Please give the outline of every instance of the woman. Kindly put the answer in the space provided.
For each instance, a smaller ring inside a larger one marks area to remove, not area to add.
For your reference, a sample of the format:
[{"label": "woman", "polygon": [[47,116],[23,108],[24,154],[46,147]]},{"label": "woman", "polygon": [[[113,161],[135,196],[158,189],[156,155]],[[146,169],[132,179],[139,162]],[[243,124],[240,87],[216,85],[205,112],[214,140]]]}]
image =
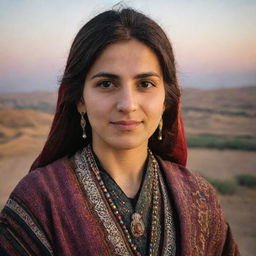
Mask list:
[{"label": "woman", "polygon": [[240,255],[233,239],[229,228],[225,221],[214,191],[206,181],[185,169],[186,157],[186,146],[179,111],[180,91],[177,82],[174,57],[171,45],[162,29],[153,21],[142,14],[131,9],[124,9],[117,11],[107,11],[95,17],[82,27],[72,45],[60,87],[56,113],[49,136],[42,152],[33,164],[30,172],[15,188],[1,214],[1,236],[0,249],[1,255],[184,255]]}]

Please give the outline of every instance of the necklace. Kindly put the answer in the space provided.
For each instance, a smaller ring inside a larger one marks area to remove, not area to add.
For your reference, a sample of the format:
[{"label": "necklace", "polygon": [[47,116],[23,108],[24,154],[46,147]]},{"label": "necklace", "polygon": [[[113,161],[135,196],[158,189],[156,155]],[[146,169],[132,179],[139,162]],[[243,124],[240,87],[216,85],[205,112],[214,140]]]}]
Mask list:
[{"label": "necklace", "polygon": [[[141,254],[138,250],[134,242],[132,237],[136,238],[142,236],[145,230],[145,226],[142,220],[142,217],[140,213],[136,212],[132,214],[132,220],[130,224],[131,234],[128,229],[124,222],[124,220],[112,198],[102,178],[99,170],[93,156],[91,150],[88,150],[85,152],[90,166],[102,191],[104,196],[116,218],[122,229],[124,233],[130,247],[134,254],[135,255],[140,256]],[[152,163],[153,169],[153,173],[152,196],[151,200],[152,204],[152,218],[150,239],[149,250],[149,255],[152,256],[154,255],[154,250],[157,239],[157,222],[159,211],[159,203],[160,199],[159,194],[159,182],[158,175],[159,167],[157,162],[152,152],[148,149],[150,159]]]},{"label": "necklace", "polygon": [[145,226],[142,220],[142,216],[138,213],[136,212],[132,214],[132,219],[130,227],[131,227],[131,231],[133,235],[133,236],[137,237],[141,237],[144,233],[145,229]]}]

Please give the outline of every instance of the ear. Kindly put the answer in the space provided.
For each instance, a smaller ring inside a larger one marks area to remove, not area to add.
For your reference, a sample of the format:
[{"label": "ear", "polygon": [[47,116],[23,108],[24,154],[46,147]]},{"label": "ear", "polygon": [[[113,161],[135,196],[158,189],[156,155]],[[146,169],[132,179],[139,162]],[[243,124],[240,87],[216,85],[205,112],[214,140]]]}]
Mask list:
[{"label": "ear", "polygon": [[82,96],[79,101],[77,103],[77,109],[80,114],[82,112],[86,113],[86,105],[84,100]]}]

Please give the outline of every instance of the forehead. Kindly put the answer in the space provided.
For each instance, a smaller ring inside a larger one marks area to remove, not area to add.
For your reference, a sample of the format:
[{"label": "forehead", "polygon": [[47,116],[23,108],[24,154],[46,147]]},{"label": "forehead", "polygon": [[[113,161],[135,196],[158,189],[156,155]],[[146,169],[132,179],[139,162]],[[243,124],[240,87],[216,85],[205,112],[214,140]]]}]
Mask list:
[{"label": "forehead", "polygon": [[133,39],[127,41],[117,42],[106,47],[96,60],[90,69],[89,74],[97,72],[101,72],[124,73],[133,75],[145,72],[156,72],[161,76],[162,74],[159,62],[157,57],[153,50],[144,44],[137,40]]}]

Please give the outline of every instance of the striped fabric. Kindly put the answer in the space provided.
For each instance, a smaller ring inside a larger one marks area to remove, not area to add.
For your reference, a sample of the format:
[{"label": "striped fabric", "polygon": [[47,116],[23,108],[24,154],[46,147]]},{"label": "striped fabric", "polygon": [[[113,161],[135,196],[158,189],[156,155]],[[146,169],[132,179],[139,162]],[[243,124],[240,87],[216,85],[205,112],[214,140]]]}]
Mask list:
[{"label": "striped fabric", "polygon": [[43,255],[47,256],[53,255],[53,251],[51,246],[44,232],[33,216],[19,200],[14,197],[10,197],[7,202],[2,212],[2,217],[0,224],[0,242],[1,240],[0,248],[1,255],[8,255],[6,249],[1,246],[1,244],[8,244],[8,251],[12,251],[12,255]]}]

